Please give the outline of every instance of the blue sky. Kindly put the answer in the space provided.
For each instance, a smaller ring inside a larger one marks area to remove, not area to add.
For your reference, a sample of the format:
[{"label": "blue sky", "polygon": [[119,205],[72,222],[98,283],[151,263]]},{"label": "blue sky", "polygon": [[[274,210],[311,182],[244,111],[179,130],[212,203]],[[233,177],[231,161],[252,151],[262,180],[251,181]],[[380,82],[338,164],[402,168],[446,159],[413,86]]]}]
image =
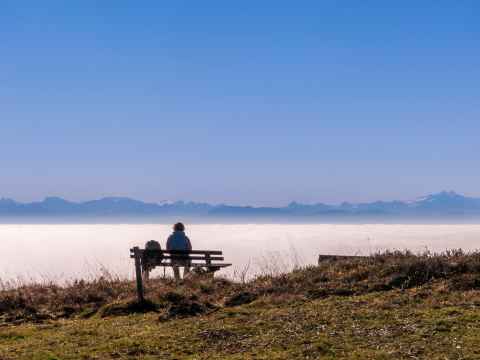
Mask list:
[{"label": "blue sky", "polygon": [[480,4],[476,1],[235,1],[116,1],[1,1],[0,12],[0,195],[28,202],[53,194],[77,201],[111,195],[126,196],[152,201],[179,199],[240,204],[281,205],[293,200],[311,202],[369,201],[379,199],[408,199],[445,188],[480,197],[480,140]]}]

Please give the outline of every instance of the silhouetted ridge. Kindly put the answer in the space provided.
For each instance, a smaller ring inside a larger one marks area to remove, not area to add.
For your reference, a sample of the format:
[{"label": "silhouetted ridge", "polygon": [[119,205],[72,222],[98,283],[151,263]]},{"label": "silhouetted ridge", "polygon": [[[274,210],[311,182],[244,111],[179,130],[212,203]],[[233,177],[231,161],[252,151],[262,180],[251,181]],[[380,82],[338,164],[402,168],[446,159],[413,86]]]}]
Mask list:
[{"label": "silhouetted ridge", "polygon": [[284,220],[289,219],[346,219],[366,217],[387,218],[408,218],[454,216],[475,216],[480,218],[480,199],[465,196],[452,191],[443,191],[435,194],[431,194],[413,201],[378,201],[367,203],[351,203],[345,202],[338,205],[332,205],[320,203],[312,204],[305,204],[293,202],[284,207],[268,207],[238,206],[222,204],[216,205],[204,203],[177,201],[178,202],[149,203],[125,197],[105,197],[100,199],[83,202],[72,202],[59,197],[48,197],[39,202],[19,203],[12,199],[4,198],[0,199],[0,217],[16,216],[45,217],[51,216],[102,217],[150,217],[155,218],[179,216],[185,217],[212,218],[276,219]]}]

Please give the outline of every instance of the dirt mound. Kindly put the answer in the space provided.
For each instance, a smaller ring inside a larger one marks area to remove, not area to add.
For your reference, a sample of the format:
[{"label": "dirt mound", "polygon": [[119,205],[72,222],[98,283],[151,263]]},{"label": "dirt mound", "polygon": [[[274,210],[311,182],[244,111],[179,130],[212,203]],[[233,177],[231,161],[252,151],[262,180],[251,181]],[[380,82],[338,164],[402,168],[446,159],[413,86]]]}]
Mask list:
[{"label": "dirt mound", "polygon": [[178,302],[172,303],[166,308],[164,312],[159,318],[160,321],[166,321],[172,319],[184,318],[196,316],[204,314],[209,313],[219,308],[218,307],[208,302],[204,303],[195,300],[189,299],[183,299]]},{"label": "dirt mound", "polygon": [[230,307],[238,306],[250,303],[257,299],[258,295],[254,293],[250,292],[241,292],[239,293],[234,295],[230,297],[225,300],[225,306]]}]

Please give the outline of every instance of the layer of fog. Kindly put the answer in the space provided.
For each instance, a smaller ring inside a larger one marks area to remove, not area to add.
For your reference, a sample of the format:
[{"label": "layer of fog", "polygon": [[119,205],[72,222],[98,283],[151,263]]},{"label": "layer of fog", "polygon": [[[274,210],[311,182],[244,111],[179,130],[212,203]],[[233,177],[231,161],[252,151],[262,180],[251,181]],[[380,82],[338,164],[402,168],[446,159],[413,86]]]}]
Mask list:
[{"label": "layer of fog", "polygon": [[[247,276],[265,272],[287,271],[295,266],[315,264],[318,254],[333,254],[364,255],[387,249],[409,249],[416,252],[427,250],[438,252],[454,248],[462,248],[468,251],[479,248],[480,225],[386,225],[372,224],[356,225],[334,224],[294,224],[272,225],[244,224],[238,225],[193,224],[186,229],[195,249],[218,249],[223,250],[226,261],[234,264],[222,273],[230,277],[237,276],[248,269]],[[55,281],[97,277],[103,272],[122,277],[133,277],[133,268],[128,249],[136,245],[141,246],[150,239],[159,240],[163,247],[170,232],[170,225],[18,225],[0,225],[0,279],[4,281],[14,279],[23,282],[34,280]],[[157,275],[163,274],[162,270],[156,270]]]}]

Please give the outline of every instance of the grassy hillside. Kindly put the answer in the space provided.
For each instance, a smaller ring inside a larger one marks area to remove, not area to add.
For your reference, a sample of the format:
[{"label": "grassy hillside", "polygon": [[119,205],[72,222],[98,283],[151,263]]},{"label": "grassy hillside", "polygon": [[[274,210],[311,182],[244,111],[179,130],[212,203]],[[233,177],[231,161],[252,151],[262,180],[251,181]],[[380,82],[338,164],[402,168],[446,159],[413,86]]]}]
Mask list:
[{"label": "grassy hillside", "polygon": [[458,251],[440,255],[425,254],[419,257],[408,253],[388,253],[363,259],[345,259],[297,270],[284,275],[259,277],[246,283],[235,283],[222,279],[190,279],[177,286],[170,280],[152,280],[148,285],[148,303],[141,305],[135,303],[134,283],[104,278],[88,283],[79,281],[64,287],[47,284],[12,288],[0,291],[0,359],[254,359],[480,359],[480,253],[466,254]]}]

